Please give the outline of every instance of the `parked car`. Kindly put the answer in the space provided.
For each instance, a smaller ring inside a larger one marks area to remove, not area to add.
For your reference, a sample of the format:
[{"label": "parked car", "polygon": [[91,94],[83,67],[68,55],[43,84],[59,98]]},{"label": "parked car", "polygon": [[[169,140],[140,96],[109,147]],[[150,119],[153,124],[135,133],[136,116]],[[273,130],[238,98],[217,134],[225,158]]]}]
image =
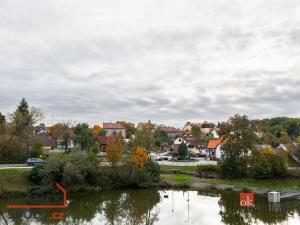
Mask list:
[{"label": "parked car", "polygon": [[106,152],[99,152],[97,155],[97,157],[106,157],[107,153],[106,155]]},{"label": "parked car", "polygon": [[26,162],[27,165],[29,166],[33,166],[40,165],[45,163],[45,161],[39,158],[29,158]]},{"label": "parked car", "polygon": [[172,152],[168,151],[168,152],[161,153],[158,155],[156,160],[170,160],[174,157],[173,156]]}]

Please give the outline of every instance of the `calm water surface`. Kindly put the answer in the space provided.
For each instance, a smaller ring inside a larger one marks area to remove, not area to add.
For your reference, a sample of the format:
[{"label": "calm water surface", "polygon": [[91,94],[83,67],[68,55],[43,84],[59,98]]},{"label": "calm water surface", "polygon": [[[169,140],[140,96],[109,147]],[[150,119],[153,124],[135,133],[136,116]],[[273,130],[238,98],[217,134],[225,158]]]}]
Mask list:
[{"label": "calm water surface", "polygon": [[[260,224],[277,224],[300,225],[300,201],[295,200],[283,202],[278,205],[270,205],[265,197],[255,196],[255,209],[245,208],[239,206],[239,193],[229,192],[209,192],[166,190],[125,189],[121,190],[104,191],[97,193],[84,193],[68,195],[68,206],[65,210],[42,209],[6,209],[6,204],[14,204],[18,203],[27,204],[32,204],[57,203],[61,202],[60,196],[44,198],[39,197],[28,199],[10,199],[0,200],[0,224],[60,224],[116,224],[127,224],[131,225],[148,224],[164,225],[199,224],[208,225],[231,224],[241,225]],[[48,218],[54,212],[64,212],[64,221],[58,221]]]}]

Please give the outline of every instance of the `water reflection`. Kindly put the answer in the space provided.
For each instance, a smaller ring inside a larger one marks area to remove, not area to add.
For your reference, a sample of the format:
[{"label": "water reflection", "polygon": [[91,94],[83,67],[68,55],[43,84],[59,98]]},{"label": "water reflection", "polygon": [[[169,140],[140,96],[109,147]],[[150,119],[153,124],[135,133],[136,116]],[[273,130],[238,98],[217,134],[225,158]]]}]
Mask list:
[{"label": "water reflection", "polygon": [[[255,196],[255,208],[249,208],[239,207],[239,193],[229,192],[215,192],[209,191],[203,192],[191,191],[157,190],[129,189],[127,190],[119,190],[107,191],[96,193],[88,193],[72,194],[68,196],[69,202],[68,207],[62,210],[44,209],[5,209],[6,204],[18,202],[29,203],[42,204],[49,199],[10,199],[0,200],[0,225],[14,224],[18,225],[41,224],[105,224],[110,225],[128,224],[137,225],[144,224],[148,225],[153,224],[170,224],[174,225],[185,224],[207,224],[211,225],[228,224],[244,225],[253,224],[300,224],[300,201],[295,200],[283,202],[279,204],[269,204],[266,198],[259,196]],[[53,212],[62,211],[65,215],[65,220],[59,222],[49,218],[49,215]],[[50,200],[56,203],[61,200],[54,198]]]}]

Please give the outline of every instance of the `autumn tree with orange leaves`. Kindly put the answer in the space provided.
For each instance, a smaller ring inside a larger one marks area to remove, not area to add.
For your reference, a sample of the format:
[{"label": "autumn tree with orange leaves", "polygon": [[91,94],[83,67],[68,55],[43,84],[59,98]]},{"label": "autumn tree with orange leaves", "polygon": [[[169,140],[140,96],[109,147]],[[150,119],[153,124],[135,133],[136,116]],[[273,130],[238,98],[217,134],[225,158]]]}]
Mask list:
[{"label": "autumn tree with orange leaves", "polygon": [[108,142],[108,145],[106,151],[107,159],[111,164],[114,167],[122,159],[122,155],[124,147],[124,143],[121,135],[119,134],[115,135],[113,135]]},{"label": "autumn tree with orange leaves", "polygon": [[94,125],[91,129],[92,132],[94,136],[97,136],[100,132],[102,129],[99,125],[95,124],[97,125]]},{"label": "autumn tree with orange leaves", "polygon": [[141,170],[145,169],[144,168],[145,163],[148,161],[148,155],[146,151],[143,147],[137,147],[133,149],[132,154],[129,160],[129,162],[135,165]]}]

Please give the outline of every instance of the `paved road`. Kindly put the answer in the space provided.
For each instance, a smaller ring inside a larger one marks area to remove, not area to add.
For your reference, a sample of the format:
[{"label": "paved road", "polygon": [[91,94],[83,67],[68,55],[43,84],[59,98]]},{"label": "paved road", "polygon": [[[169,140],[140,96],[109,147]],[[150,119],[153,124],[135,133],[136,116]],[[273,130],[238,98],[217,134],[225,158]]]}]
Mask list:
[{"label": "paved road", "polygon": [[28,166],[26,165],[28,164],[0,164],[0,169],[22,169],[26,168],[29,169],[34,167]]},{"label": "paved road", "polygon": [[197,161],[186,162],[174,161],[157,161],[158,164],[161,165],[179,166],[189,166],[206,165],[217,165],[217,161],[204,160],[201,160]]},{"label": "paved road", "polygon": [[[215,161],[204,160],[200,160],[198,161],[189,162],[171,161],[158,161],[156,162],[160,165],[181,166],[188,166],[207,165],[217,165],[217,162]],[[26,168],[29,169],[34,167],[28,166],[25,164],[0,164],[0,169],[22,169]],[[100,165],[103,166],[108,166],[111,164],[107,162],[101,162]],[[300,167],[288,167],[289,170],[299,170],[300,168]]]}]

